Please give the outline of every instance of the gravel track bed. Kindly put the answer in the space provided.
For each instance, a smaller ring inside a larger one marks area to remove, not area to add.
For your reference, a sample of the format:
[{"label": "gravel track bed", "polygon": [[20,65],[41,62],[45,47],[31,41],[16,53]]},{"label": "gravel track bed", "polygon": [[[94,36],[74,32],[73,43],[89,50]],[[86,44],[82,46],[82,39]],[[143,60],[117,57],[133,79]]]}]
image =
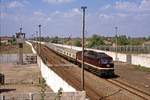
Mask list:
[{"label": "gravel track bed", "polygon": [[[92,100],[108,99],[113,100],[128,100],[126,99],[133,100],[142,100],[142,99],[134,95],[129,92],[118,87],[107,82],[106,81],[105,79],[100,78],[97,76],[90,73],[86,71],[85,72],[85,90],[87,94],[88,97]],[[70,67],[64,67],[60,66],[60,67],[57,66],[49,67],[53,70],[61,77],[67,82],[78,90],[82,90],[80,88],[81,83],[80,76],[81,72],[80,68],[75,65],[72,64]],[[69,64],[71,63],[67,61],[62,58],[53,52],[51,51],[46,47],[42,46],[42,55],[41,55],[43,59],[47,58],[47,62],[50,64],[54,65],[63,64]]]}]

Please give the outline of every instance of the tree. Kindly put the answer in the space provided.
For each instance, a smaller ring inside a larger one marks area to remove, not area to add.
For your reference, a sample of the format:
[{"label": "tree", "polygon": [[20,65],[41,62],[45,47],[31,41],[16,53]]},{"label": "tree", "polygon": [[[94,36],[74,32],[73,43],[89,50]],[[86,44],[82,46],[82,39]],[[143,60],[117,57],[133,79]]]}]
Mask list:
[{"label": "tree", "polygon": [[47,35],[44,39],[45,42],[49,42],[50,41],[50,37],[48,36]]},{"label": "tree", "polygon": [[147,40],[150,40],[150,36],[148,36]]},{"label": "tree", "polygon": [[58,36],[57,36],[53,38],[51,42],[54,43],[58,43],[59,41],[59,40]]},{"label": "tree", "polygon": [[11,40],[11,44],[14,45],[16,45],[16,39],[14,35],[12,37],[14,38]]},{"label": "tree", "polygon": [[91,37],[87,46],[91,48],[94,47],[101,46],[99,45],[104,45],[105,44],[103,39],[101,39],[103,38],[97,35],[93,35],[92,38]]},{"label": "tree", "polygon": [[134,39],[133,39],[131,40],[130,41],[130,45],[142,45],[143,43],[143,41]]},{"label": "tree", "polygon": [[79,40],[75,40],[74,43],[74,45],[80,47],[81,45],[81,41]]},{"label": "tree", "polygon": [[129,45],[129,41],[127,37],[125,36],[127,35],[120,35],[122,36],[118,36],[117,39],[117,44],[120,45]]}]

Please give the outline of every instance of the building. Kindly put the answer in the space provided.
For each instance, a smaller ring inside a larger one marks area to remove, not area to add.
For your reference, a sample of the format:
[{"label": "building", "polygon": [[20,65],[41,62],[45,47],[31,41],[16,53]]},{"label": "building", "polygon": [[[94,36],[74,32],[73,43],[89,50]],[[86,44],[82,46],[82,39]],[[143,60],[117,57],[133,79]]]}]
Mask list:
[{"label": "building", "polygon": [[0,36],[0,42],[3,44],[11,44],[11,42],[14,38],[15,37],[7,36]]},{"label": "building", "polygon": [[150,46],[150,41],[146,41],[148,42],[143,43],[144,46]]}]

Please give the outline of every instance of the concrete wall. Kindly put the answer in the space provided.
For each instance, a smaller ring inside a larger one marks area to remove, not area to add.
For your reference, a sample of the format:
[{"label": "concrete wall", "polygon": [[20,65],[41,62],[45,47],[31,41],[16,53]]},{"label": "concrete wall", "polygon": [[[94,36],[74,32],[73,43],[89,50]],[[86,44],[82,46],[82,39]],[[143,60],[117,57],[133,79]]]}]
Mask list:
[{"label": "concrete wall", "polygon": [[0,64],[13,63],[17,63],[18,59],[18,58],[17,54],[0,54]]},{"label": "concrete wall", "polygon": [[[88,100],[84,98],[86,98],[86,95],[84,91],[78,91],[76,92],[62,92],[61,96],[60,94],[59,96],[58,93],[45,93],[45,95],[44,100]],[[33,92],[29,93],[12,93],[0,94],[0,100],[41,100],[41,95],[40,93],[36,93]]]},{"label": "concrete wall", "polygon": [[[55,92],[58,92],[59,89],[62,88],[64,92],[74,92],[77,90],[74,88],[65,81],[60,77],[52,70],[46,65],[45,65],[39,56],[37,58],[38,64],[41,70],[42,77],[46,80],[47,85],[51,87],[50,88]],[[27,42],[32,48],[33,53],[37,53],[36,52],[33,47],[31,43]]]},{"label": "concrete wall", "polygon": [[150,68],[150,57],[148,57],[145,55],[146,56],[138,55],[132,55],[131,58],[131,63],[135,65],[139,65],[143,66],[148,67]]},{"label": "concrete wall", "polygon": [[[17,54],[0,54],[0,64],[12,63],[15,64],[19,61],[18,58],[19,60],[19,55]],[[27,63],[25,58],[26,58],[27,55],[30,56],[34,54],[23,54],[23,59],[24,63]]]},{"label": "concrete wall", "polygon": [[62,91],[69,92],[74,92],[77,90],[71,86],[60,77],[52,70],[49,68],[48,69],[48,65],[47,67],[40,58],[39,56],[38,58],[38,64],[41,68],[41,72],[42,76],[46,81],[47,85],[51,87],[50,88],[55,92],[59,92],[57,91],[61,88],[64,90]]}]

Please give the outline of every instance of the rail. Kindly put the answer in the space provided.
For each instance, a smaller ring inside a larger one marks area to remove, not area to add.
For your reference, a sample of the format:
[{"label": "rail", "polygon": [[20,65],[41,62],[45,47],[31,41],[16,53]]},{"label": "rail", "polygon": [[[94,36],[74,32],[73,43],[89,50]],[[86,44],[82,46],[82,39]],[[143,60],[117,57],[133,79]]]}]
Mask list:
[{"label": "rail", "polygon": [[106,79],[106,81],[107,81],[125,90],[135,95],[140,97],[141,98],[145,100],[148,100],[150,98],[150,94],[141,90],[134,87],[121,81],[117,80],[110,79]]},{"label": "rail", "polygon": [[[121,89],[116,91],[116,88],[111,90],[107,89],[109,90],[108,92],[112,91],[114,92],[110,94],[109,92],[110,95],[104,96],[102,96],[102,92],[101,94],[98,89],[94,88],[97,86],[91,86],[91,83],[86,83],[85,85],[85,89],[87,93],[88,96],[90,97],[94,96],[98,98],[100,100],[104,99],[102,98],[106,99],[108,96],[108,98],[112,96],[113,95],[119,94],[123,97],[122,98],[126,97],[124,98],[129,98],[130,100],[130,97],[133,98],[132,96],[134,96],[136,95],[136,97],[141,98],[145,100],[149,100],[146,98],[149,98],[149,95],[143,93],[143,95],[141,95],[142,93],[141,94],[139,90],[137,94],[135,91],[137,90],[135,90],[132,88],[133,89],[129,89],[127,88],[131,88],[122,84],[120,86],[119,83],[115,82],[109,82],[111,81],[107,82],[113,84],[117,87]],[[75,76],[71,74],[72,72],[66,70],[64,66],[62,69],[58,68],[58,65],[62,63],[66,63],[60,60],[62,58],[57,58],[55,55],[55,57],[51,55],[52,53],[52,51],[46,47],[43,48],[42,46],[42,58],[45,58],[46,57],[48,62],[50,62],[54,67],[51,68],[61,77],[67,76],[65,77],[67,81],[67,82],[73,86],[77,89],[80,89],[80,79]],[[126,91],[131,93],[130,94],[131,96],[127,97],[129,96],[126,96],[126,94],[122,94],[125,92],[119,92],[122,90]],[[61,70],[60,74],[59,72],[58,69],[59,70]],[[104,90],[107,88],[103,89]],[[55,66],[56,64],[56,68]],[[108,88],[110,88],[109,86]],[[52,59],[49,59],[50,58]],[[67,66],[68,68],[68,65]]]}]

